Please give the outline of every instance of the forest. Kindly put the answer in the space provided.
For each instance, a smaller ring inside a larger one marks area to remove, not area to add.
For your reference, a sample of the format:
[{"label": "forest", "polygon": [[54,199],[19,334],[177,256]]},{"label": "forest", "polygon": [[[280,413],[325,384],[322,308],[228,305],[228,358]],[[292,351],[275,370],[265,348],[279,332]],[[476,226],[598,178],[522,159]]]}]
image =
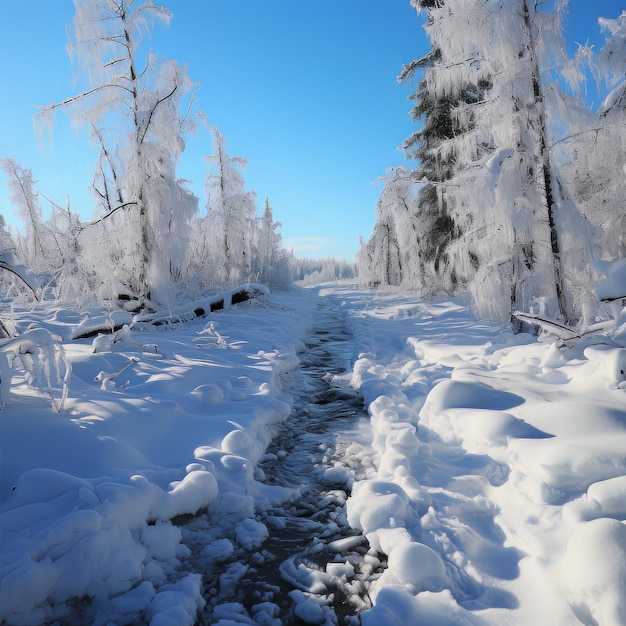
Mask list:
[{"label": "forest", "polygon": [[[614,19],[599,19],[607,40],[600,51],[582,43],[570,58],[562,31],[567,2],[559,2],[549,11],[546,3],[527,0],[412,0],[412,5],[423,15],[431,47],[427,55],[406,64],[397,79],[413,88],[411,115],[420,127],[405,141],[404,150],[418,162],[414,169],[396,168],[389,172],[377,208],[377,218],[373,233],[357,254],[360,280],[369,285],[398,286],[427,298],[470,292],[473,309],[479,317],[507,321],[519,310],[577,323],[584,315],[588,304],[596,299],[591,290],[598,278],[593,269],[596,261],[615,261],[626,257],[626,80],[626,12]],[[592,75],[597,85],[601,105],[592,109],[585,99],[586,82]]]},{"label": "forest", "polygon": [[[397,80],[410,87],[416,131],[404,141],[403,150],[416,166],[390,168],[378,203],[374,230],[357,254],[358,278],[361,285],[396,287],[424,298],[469,293],[475,315],[493,320],[512,320],[515,311],[533,312],[569,323],[578,323],[592,301],[602,262],[613,262],[626,255],[626,131],[626,83],[622,72],[626,58],[626,17],[599,19],[607,40],[600,51],[582,43],[570,57],[562,32],[568,2],[550,5],[523,0],[509,2],[490,0],[412,0],[432,45],[429,53],[404,65]],[[172,20],[171,10],[151,3],[110,2],[100,6],[86,0],[76,2],[69,49],[89,87],[37,111],[34,122],[40,127],[53,124],[55,115],[64,110],[100,149],[92,181],[93,218],[86,222],[69,204],[62,206],[38,189],[31,169],[6,156],[0,160],[23,230],[10,229],[0,215],[0,250],[4,281],[13,284],[16,274],[31,288],[64,299],[124,299],[138,310],[200,297],[208,289],[252,281],[279,288],[311,274],[317,280],[351,277],[354,271],[346,262],[298,260],[285,248],[268,198],[259,212],[255,192],[245,188],[245,158],[229,155],[226,139],[197,106],[196,89],[186,69],[173,60],[163,60],[146,48],[146,34],[154,23]],[[214,148],[206,160],[204,208],[177,170],[187,134],[209,132]],[[594,80],[601,104],[593,109],[584,98],[588,81]]]}]

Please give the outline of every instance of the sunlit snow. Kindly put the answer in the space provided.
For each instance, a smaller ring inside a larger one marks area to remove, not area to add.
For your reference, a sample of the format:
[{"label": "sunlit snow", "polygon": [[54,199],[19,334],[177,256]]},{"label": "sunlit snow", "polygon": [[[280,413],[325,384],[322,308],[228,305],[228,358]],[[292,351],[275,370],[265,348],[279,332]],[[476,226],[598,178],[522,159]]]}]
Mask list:
[{"label": "sunlit snow", "polygon": [[[564,342],[555,337],[511,333],[509,326],[476,321],[460,301],[423,303],[406,296],[339,286],[266,295],[230,309],[178,324],[125,326],[115,334],[75,340],[76,329],[113,314],[103,309],[90,311],[90,321],[61,305],[14,310],[14,323],[24,330],[31,322],[59,337],[72,370],[63,412],[53,412],[49,395],[32,389],[15,366],[0,417],[1,452],[0,517],[2,544],[0,619],[11,625],[62,623],[181,625],[196,623],[209,600],[214,624],[282,624],[277,597],[260,597],[251,605],[218,599],[237,586],[250,563],[229,561],[243,547],[261,564],[265,540],[282,527],[280,516],[259,518],[258,512],[294,496],[293,490],[263,483],[258,466],[277,427],[291,417],[294,389],[290,376],[297,368],[319,299],[327,299],[344,318],[356,359],[345,377],[366,401],[371,428],[367,447],[352,446],[325,470],[324,479],[349,488],[344,518],[358,534],[328,541],[318,538],[319,550],[334,554],[323,570],[311,570],[288,558],[281,566],[282,576],[294,587],[286,599],[294,617],[307,624],[359,623],[337,620],[327,588],[340,588],[364,626],[488,624],[626,624],[626,335],[623,314],[612,334]],[[217,580],[193,568],[194,558],[213,564],[228,563]],[[188,531],[201,510],[209,525],[198,530],[199,545],[190,544]],[[369,547],[359,565],[345,555],[358,545]]]}]

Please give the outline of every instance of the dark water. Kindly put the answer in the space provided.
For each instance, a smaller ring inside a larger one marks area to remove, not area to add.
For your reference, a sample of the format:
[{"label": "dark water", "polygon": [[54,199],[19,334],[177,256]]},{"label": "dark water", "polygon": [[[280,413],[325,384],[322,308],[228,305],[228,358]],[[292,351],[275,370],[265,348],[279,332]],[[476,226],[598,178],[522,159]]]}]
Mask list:
[{"label": "dark water", "polygon": [[222,567],[222,571],[234,572],[239,580],[230,593],[212,589],[202,624],[216,623],[230,602],[242,604],[251,618],[262,602],[272,603],[280,623],[297,625],[312,622],[299,619],[296,605],[303,600],[302,593],[323,605],[324,624],[359,624],[358,612],[370,606],[367,591],[368,584],[380,575],[381,565],[374,553],[369,555],[367,541],[347,524],[345,506],[351,481],[363,478],[371,464],[371,456],[367,447],[368,417],[359,394],[352,390],[342,373],[351,368],[354,346],[344,326],[340,305],[327,298],[322,297],[304,349],[300,355],[301,369],[294,374],[290,391],[295,400],[293,412],[271,443],[258,468],[258,478],[262,483],[291,488],[290,497],[271,508],[257,512],[257,519],[269,529],[270,534],[261,547],[247,552],[237,551]]}]

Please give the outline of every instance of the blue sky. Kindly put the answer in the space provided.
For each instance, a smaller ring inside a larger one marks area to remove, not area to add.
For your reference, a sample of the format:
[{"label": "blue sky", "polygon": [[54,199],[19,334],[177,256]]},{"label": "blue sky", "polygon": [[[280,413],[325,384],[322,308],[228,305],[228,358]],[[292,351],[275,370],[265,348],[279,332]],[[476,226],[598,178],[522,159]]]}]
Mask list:
[{"label": "blue sky", "polygon": [[[415,128],[409,117],[408,90],[395,81],[403,63],[423,55],[429,48],[418,16],[407,0],[266,0],[160,0],[175,14],[168,28],[156,24],[149,45],[157,55],[186,64],[192,81],[200,83],[197,105],[206,113],[208,124],[219,126],[226,138],[231,156],[247,157],[246,187],[257,192],[259,208],[268,196],[285,242],[299,256],[325,257],[330,255],[352,261],[359,244],[359,235],[370,237],[381,186],[375,182],[388,168],[406,163],[398,147]],[[0,157],[13,157],[22,167],[30,167],[41,191],[63,205],[69,196],[73,209],[91,218],[92,201],[89,191],[96,154],[85,130],[73,129],[64,113],[57,114],[52,136],[36,137],[31,120],[39,105],[59,101],[76,92],[74,69],[66,52],[67,30],[74,13],[72,0],[32,0],[4,3],[0,25],[0,46],[4,87],[0,105]],[[570,0],[569,39],[600,44],[603,39],[596,22],[597,16],[616,17],[623,8],[623,0]],[[209,134],[205,130],[189,138],[178,175],[194,181],[193,188],[203,204],[204,155],[212,153]],[[4,179],[0,177],[0,213],[13,220]]]}]

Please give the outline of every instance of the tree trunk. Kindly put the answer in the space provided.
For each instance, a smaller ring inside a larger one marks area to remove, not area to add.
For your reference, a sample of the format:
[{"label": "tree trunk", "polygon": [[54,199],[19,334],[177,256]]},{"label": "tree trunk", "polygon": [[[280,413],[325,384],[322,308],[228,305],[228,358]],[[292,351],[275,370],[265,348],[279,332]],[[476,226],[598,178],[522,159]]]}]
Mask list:
[{"label": "tree trunk", "polygon": [[522,0],[524,25],[527,38],[527,51],[530,57],[534,106],[529,116],[529,124],[537,134],[538,144],[535,151],[539,173],[538,178],[549,236],[550,251],[556,296],[559,312],[566,321],[569,317],[561,264],[561,246],[559,240],[559,233],[556,221],[556,214],[558,207],[554,193],[551,164],[548,146],[544,102],[540,71],[530,13],[528,6],[528,0]]},{"label": "tree trunk", "polygon": [[[145,199],[145,177],[143,172],[139,172],[139,185],[136,191],[137,195],[139,226],[139,254],[137,276],[136,295],[139,300],[149,297],[148,273],[150,258],[151,242],[149,224],[149,214]],[[120,15],[123,25],[125,44],[127,51],[132,95],[136,168],[143,169],[143,163],[142,144],[146,129],[142,130],[139,115],[139,102],[135,61],[133,54],[132,38],[126,13],[124,12]]]}]

